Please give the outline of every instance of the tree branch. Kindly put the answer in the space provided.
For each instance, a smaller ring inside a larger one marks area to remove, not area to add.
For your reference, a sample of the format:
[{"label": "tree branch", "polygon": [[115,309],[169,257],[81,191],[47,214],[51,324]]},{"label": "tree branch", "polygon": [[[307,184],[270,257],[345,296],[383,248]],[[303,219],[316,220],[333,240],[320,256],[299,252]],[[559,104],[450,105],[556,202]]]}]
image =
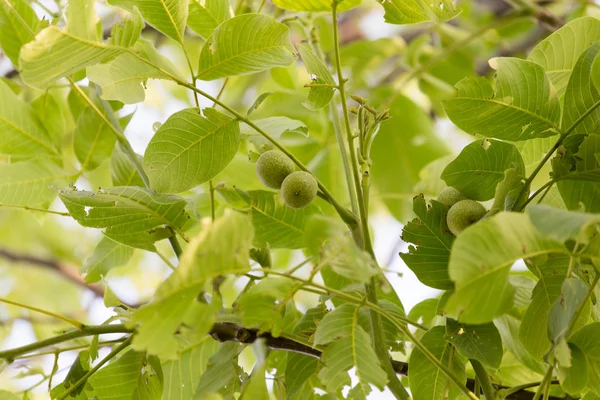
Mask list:
[{"label": "tree branch", "polygon": [[[233,323],[226,323],[215,323],[210,333],[214,339],[221,342],[234,341],[245,344],[250,344],[259,339],[263,339],[267,347],[273,350],[289,351],[320,359],[321,355],[321,351],[288,338],[280,337],[273,337],[270,332],[259,332],[259,330],[246,328]],[[392,366],[398,375],[408,375],[409,368],[408,363],[400,361],[391,360]],[[533,398],[534,393],[523,390],[508,395],[505,399],[516,400],[529,400]],[[473,391],[475,380],[468,377],[466,386]],[[504,389],[508,389],[511,387],[496,384],[492,384],[496,390]],[[561,398],[555,397],[550,397],[549,400],[561,400]]]},{"label": "tree branch", "polygon": [[80,286],[93,292],[98,297],[103,297],[104,293],[104,289],[101,286],[93,284],[88,284],[85,282],[74,268],[53,260],[41,258],[25,254],[21,254],[10,250],[0,248],[0,257],[11,262],[31,265],[48,269],[56,272],[68,280]]}]

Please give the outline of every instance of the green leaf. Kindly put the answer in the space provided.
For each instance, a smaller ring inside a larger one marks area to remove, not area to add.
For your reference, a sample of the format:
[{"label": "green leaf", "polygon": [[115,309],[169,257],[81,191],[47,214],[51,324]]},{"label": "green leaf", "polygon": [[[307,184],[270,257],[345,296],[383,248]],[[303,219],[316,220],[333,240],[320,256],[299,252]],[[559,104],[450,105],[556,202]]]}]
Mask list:
[{"label": "green leaf", "polygon": [[290,279],[282,278],[273,278],[269,277],[262,280],[257,284],[253,286],[240,297],[237,303],[244,327],[257,328],[261,331],[271,331],[272,335],[276,337],[280,335],[283,324],[283,313],[286,305],[297,291],[302,287],[302,283]]},{"label": "green leaf", "polygon": [[[540,375],[540,380],[546,368],[539,360],[542,358],[534,358],[527,350],[519,338],[520,321],[512,315],[505,315],[495,319],[494,323],[501,335],[504,347],[509,351],[505,353],[505,357],[510,352],[526,370],[533,374],[534,372]],[[504,370],[504,365],[502,365],[500,371]],[[536,381],[534,379],[528,381]],[[545,332],[540,335],[545,335]],[[518,383],[525,383],[526,381]]]},{"label": "green leaf", "polygon": [[328,390],[332,392],[338,392],[343,386],[351,383],[346,371],[354,366],[359,382],[353,390],[361,398],[366,398],[370,391],[369,383],[382,390],[387,382],[387,376],[385,372],[380,366],[369,336],[358,323],[359,308],[351,305],[344,304],[326,315],[317,328],[315,335],[315,345],[329,343],[323,352],[321,360],[324,366],[319,373],[319,377]]},{"label": "green leaf", "polygon": [[504,179],[504,172],[512,166],[521,177],[525,174],[525,168],[522,157],[515,145],[491,139],[485,139],[471,143],[466,146],[454,161],[445,168],[441,176],[448,186],[453,187],[472,200],[485,201],[494,198],[497,184]]},{"label": "green leaf", "polygon": [[305,241],[309,249],[312,254],[319,257],[319,263],[323,265],[327,265],[331,267],[333,271],[348,280],[362,282],[368,282],[370,278],[379,273],[379,269],[373,261],[371,256],[357,246],[350,234],[346,226],[337,220],[323,216],[315,216],[309,221],[305,230]]},{"label": "green leaf", "polygon": [[92,170],[96,168],[103,162],[111,156],[116,142],[116,137],[111,128],[93,109],[88,107],[79,116],[75,125],[73,144],[75,154],[81,165],[81,170]]},{"label": "green leaf", "polygon": [[[563,112],[561,125],[563,130],[567,129],[572,125],[589,109],[598,101],[598,94],[599,90],[594,86],[592,79],[592,68],[595,60],[600,52],[600,43],[595,43],[581,55],[574,66],[565,92]],[[586,135],[594,133],[598,130],[598,120],[600,117],[600,110],[596,109],[582,121],[578,123],[575,129],[570,133],[571,135],[580,134]],[[600,21],[594,20],[600,24]]]},{"label": "green leaf", "polygon": [[290,32],[288,27],[265,15],[259,14],[244,14],[225,21],[218,26],[208,39],[201,51],[199,65],[198,78],[202,80],[212,80],[223,77],[253,73],[276,67],[288,66],[296,59],[293,48],[290,42]]},{"label": "green leaf", "polygon": [[545,70],[548,77],[556,89],[559,95],[562,95],[566,89],[572,70],[581,54],[590,46],[600,39],[600,21],[592,17],[582,17],[573,20],[543,40],[539,42],[529,55],[528,60],[532,61],[542,66]]},{"label": "green leaf", "polygon": [[[120,101],[126,104],[131,104],[144,101],[145,95],[145,84],[148,79],[171,79],[167,75],[130,54],[124,54],[107,63],[87,67],[87,74],[89,79],[101,86],[103,99]],[[171,74],[178,77],[179,73],[169,59],[159,53],[150,41],[143,39],[138,39],[133,49],[143,58]]]},{"label": "green leaf", "polygon": [[0,400],[22,400],[21,398],[11,392],[4,390],[0,390]]},{"label": "green leaf", "polygon": [[156,194],[149,190],[135,187],[115,187],[98,192],[82,191],[63,189],[59,191],[59,196],[74,219],[84,226],[104,229],[104,234],[111,239],[120,243],[130,246],[155,251],[154,242],[173,236],[172,229],[179,231],[188,220],[188,216],[184,209],[186,205],[185,200],[177,196]]},{"label": "green leaf", "polygon": [[489,63],[497,70],[494,87],[483,77],[476,78],[468,77],[455,84],[458,91],[457,97],[443,101],[444,108],[451,120],[460,128],[468,133],[506,140],[517,141],[547,137],[559,133],[560,102],[557,95],[543,69],[536,63],[515,58],[493,58]]},{"label": "green leaf", "polygon": [[240,400],[270,400],[269,392],[268,391],[265,378],[266,368],[267,364],[263,362],[262,365],[255,365],[253,370],[249,379],[244,387],[240,396]]},{"label": "green leaf", "polygon": [[160,362],[156,357],[150,356],[130,350],[117,360],[99,371],[90,378],[90,384],[94,390],[94,395],[102,399],[107,398],[118,400],[134,399],[145,400],[158,400],[162,398],[163,388],[163,377]]},{"label": "green leaf", "polygon": [[560,289],[565,275],[541,275],[532,293],[532,300],[523,318],[519,328],[518,336],[520,341],[532,357],[537,360],[541,360],[546,353],[550,350],[551,344],[548,338],[548,314],[553,304],[560,294]]},{"label": "green leaf", "polygon": [[132,14],[126,16],[124,20],[115,24],[111,29],[111,35],[108,41],[108,44],[128,48],[132,47],[138,40],[145,25],[141,15],[137,9],[134,9]]},{"label": "green leaf", "polygon": [[109,4],[125,9],[133,13],[136,6],[146,22],[167,36],[183,45],[184,37],[184,32],[188,15],[188,6],[189,0],[109,0]]},{"label": "green leaf", "polygon": [[415,246],[408,246],[408,253],[400,253],[400,257],[415,274],[420,281],[427,286],[443,290],[452,289],[454,286],[448,274],[448,265],[450,257],[450,250],[455,236],[447,229],[446,218],[448,207],[436,201],[431,201],[428,206],[423,196],[416,196],[413,201],[413,210],[418,217],[405,225],[402,232],[402,240]]},{"label": "green leaf", "polygon": [[107,275],[110,270],[123,265],[127,263],[133,254],[133,248],[128,246],[123,245],[106,237],[104,237],[97,245],[91,257],[86,260],[79,273],[85,273],[85,281],[89,283],[97,282]]},{"label": "green leaf", "polygon": [[40,22],[34,10],[26,0],[3,0],[0,4],[0,46],[3,52],[11,61],[14,65],[18,65],[18,58],[22,46],[35,39],[35,32]]},{"label": "green leaf", "polygon": [[71,111],[66,100],[61,95],[59,91],[47,91],[39,97],[29,104],[34,113],[45,128],[56,148],[60,149],[63,144],[63,138],[67,135],[71,134],[75,125]]},{"label": "green leaf", "polygon": [[[600,215],[571,211],[562,210],[542,204],[538,204],[529,206],[526,211],[535,227],[541,234],[554,240],[563,242],[569,239],[573,239],[584,238],[588,227],[596,225],[600,223]],[[587,241],[582,239],[581,244]]]},{"label": "green leaf", "polygon": [[231,17],[230,0],[206,0],[202,2],[198,0],[190,0],[188,13],[187,26],[203,38],[207,40],[218,25]]},{"label": "green leaf", "polygon": [[[207,282],[218,276],[230,274],[241,274],[249,270],[248,255],[253,237],[253,230],[248,217],[236,212],[230,212],[218,219],[192,239],[186,248],[177,269],[157,290],[153,300],[136,311],[133,318],[138,328],[133,341],[133,348],[139,351],[144,350],[157,355],[163,360],[173,358],[178,349],[178,342],[174,336],[180,325],[186,321],[186,314],[193,317],[198,307],[207,305],[194,301]],[[198,331],[207,333],[212,326],[211,320],[194,320],[190,322],[196,324]]]},{"label": "green leaf", "polygon": [[162,369],[164,376],[164,389],[163,398],[175,400],[184,400],[192,398],[201,376],[206,370],[209,359],[219,349],[219,343],[209,336],[205,336],[200,342],[189,345],[179,352],[176,359],[163,362]]},{"label": "green leaf", "polygon": [[203,109],[204,116],[200,115],[198,108],[189,108],[178,112],[170,116],[154,135],[147,148],[144,157],[144,166],[148,173],[152,187],[159,192],[182,192],[197,186],[211,179],[224,169],[233,159],[239,148],[239,125],[237,121],[211,108]]},{"label": "green leaf", "polygon": [[[309,45],[305,44],[298,44],[297,47],[300,55],[311,78],[312,83],[322,84],[337,85],[327,66],[311,49]],[[333,97],[335,89],[327,87],[312,87],[310,90],[307,101],[303,104],[310,110],[317,110],[327,106]]]},{"label": "green leaf", "polygon": [[[491,208],[487,215],[491,216],[501,211],[509,211],[516,207],[517,205],[518,198],[524,185],[523,179],[522,175],[518,174],[516,168],[510,168],[505,171],[503,180],[498,183],[494,197],[494,200]],[[523,197],[522,195],[520,203],[521,205],[524,200]]]},{"label": "green leaf", "polygon": [[455,282],[456,290],[445,307],[448,314],[459,318],[462,322],[474,324],[486,323],[510,310],[513,302],[514,288],[508,281],[509,269],[516,260],[533,256],[554,253],[567,253],[566,249],[562,243],[546,239],[537,232],[525,214],[502,212],[488,219],[482,220],[463,231],[454,242],[450,259],[449,270],[450,278]]},{"label": "green leaf", "polygon": [[448,153],[446,145],[435,136],[434,130],[430,117],[418,106],[405,96],[397,96],[390,105],[390,114],[393,118],[382,123],[379,131],[373,142],[371,155],[373,160],[373,165],[371,169],[372,183],[377,192],[372,197],[379,196],[396,219],[403,222],[412,216],[413,205],[412,200],[414,196],[413,188],[415,184],[419,182],[419,172],[424,166]]},{"label": "green leaf", "polygon": [[387,23],[403,25],[404,24],[411,24],[428,21],[438,22],[439,23],[447,21],[455,17],[460,12],[456,7],[455,3],[451,0],[435,0],[431,1],[421,0],[378,0],[385,10],[384,18]]},{"label": "green leaf", "polygon": [[562,284],[560,295],[554,302],[548,314],[548,335],[551,340],[556,346],[560,340],[569,336],[569,328],[573,322],[573,318],[577,315],[577,311],[582,305],[589,291],[588,285],[576,278],[567,278]]},{"label": "green leaf", "polygon": [[304,247],[304,238],[306,225],[311,216],[322,213],[316,205],[310,205],[301,209],[292,209],[284,204],[279,193],[268,191],[259,190],[247,192],[249,199],[249,212],[255,232],[255,238],[254,242],[256,246],[264,246],[267,242],[272,249],[281,248],[295,249]]},{"label": "green leaf", "polygon": [[37,160],[35,161],[27,161],[10,164],[0,164],[0,203],[5,204],[25,206],[39,206],[48,205],[52,199],[56,197],[56,191],[52,189],[52,186],[65,184],[69,175],[67,174],[54,164],[43,160]]},{"label": "green leaf", "polygon": [[480,325],[474,325],[462,324],[448,317],[446,324],[446,333],[444,338],[455,346],[457,351],[465,358],[477,360],[486,366],[494,369],[498,369],[502,360],[503,352],[502,343],[502,339],[498,330],[493,323],[489,323]]},{"label": "green leaf", "polygon": [[569,342],[574,344],[586,355],[588,366],[588,380],[587,387],[600,395],[600,341],[598,341],[598,337],[600,337],[600,322],[596,322],[587,325],[573,333],[573,335],[569,338]]},{"label": "green leaf", "polygon": [[58,156],[58,152],[50,136],[35,114],[31,106],[21,101],[5,82],[0,81],[0,154],[13,156],[42,157],[54,157]]},{"label": "green leaf", "polygon": [[99,63],[124,52],[124,48],[104,44],[99,42],[86,40],[64,31],[55,26],[50,26],[39,33],[34,41],[30,42],[23,47],[20,54],[21,77],[26,84],[40,90],[46,89],[58,79],[67,76],[84,68]]},{"label": "green leaf", "polygon": [[[144,187],[144,184],[135,167],[119,143],[114,148],[111,158],[111,172],[112,182],[114,186],[135,186]],[[137,154],[135,156],[141,165],[143,161],[143,157]]]},{"label": "green leaf", "polygon": [[571,367],[566,367],[558,366],[558,376],[561,387],[566,392],[575,396],[581,392],[586,387],[588,380],[588,363],[585,354],[574,344],[570,343],[569,347],[571,355]]},{"label": "green leaf", "polygon": [[[591,134],[584,140],[574,158],[575,168],[574,174],[581,174],[588,180],[584,181],[571,179],[565,179],[557,182],[557,187],[568,210],[579,210],[582,204],[586,212],[595,213],[600,211],[600,199],[597,198],[597,193],[600,188],[600,182],[589,180],[590,177],[585,176],[589,173],[594,177],[600,169],[600,161],[594,156],[600,152],[600,135]],[[553,162],[552,166],[555,174],[561,176],[562,172],[558,170],[558,163]]]},{"label": "green leaf", "polygon": [[97,26],[100,21],[95,11],[95,0],[71,0],[68,5],[66,14],[67,22],[67,32],[75,36],[84,40],[93,42],[99,40]]},{"label": "green leaf", "polygon": [[[448,389],[447,400],[455,400],[461,392],[454,384],[448,382],[447,377],[441,372],[439,368],[428,359],[420,349],[416,348],[412,351],[409,361],[410,368],[409,373],[409,383],[411,392],[414,400],[443,400],[446,389]],[[457,354],[453,354],[451,360],[451,345],[444,339],[445,329],[443,326],[435,326],[423,335],[421,342],[433,356],[446,366],[450,365],[450,369],[461,382],[466,382],[465,363],[463,359]]]},{"label": "green leaf", "polygon": [[203,400],[207,398],[209,393],[230,391],[233,392],[239,381],[237,369],[239,369],[237,357],[242,349],[239,343],[232,342],[228,342],[222,344],[217,352],[210,358],[206,369],[204,373],[200,378],[199,383],[194,396],[194,400]]},{"label": "green leaf", "polygon": [[[304,11],[308,12],[323,11],[331,11],[332,7],[332,0],[273,0],[273,4],[281,8],[293,11]],[[345,11],[357,6],[363,1],[361,0],[337,0],[338,4],[338,11]]]}]

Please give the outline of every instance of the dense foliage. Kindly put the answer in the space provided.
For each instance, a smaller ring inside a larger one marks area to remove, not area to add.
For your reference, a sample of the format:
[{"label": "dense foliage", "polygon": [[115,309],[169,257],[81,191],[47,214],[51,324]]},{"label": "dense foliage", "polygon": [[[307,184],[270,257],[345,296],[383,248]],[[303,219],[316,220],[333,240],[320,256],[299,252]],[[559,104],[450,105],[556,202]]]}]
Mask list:
[{"label": "dense foliage", "polygon": [[[0,0],[0,44],[4,74],[0,81],[0,297],[1,307],[0,400],[40,398],[67,399],[366,399],[387,395],[404,400],[600,398],[600,30],[600,7],[592,1],[314,0],[54,0]],[[401,301],[409,294],[396,291],[397,274],[375,256],[373,235],[399,235],[374,223],[373,214],[403,223],[399,257],[423,284],[440,292],[406,311]],[[139,131],[153,132],[140,141]]]}]

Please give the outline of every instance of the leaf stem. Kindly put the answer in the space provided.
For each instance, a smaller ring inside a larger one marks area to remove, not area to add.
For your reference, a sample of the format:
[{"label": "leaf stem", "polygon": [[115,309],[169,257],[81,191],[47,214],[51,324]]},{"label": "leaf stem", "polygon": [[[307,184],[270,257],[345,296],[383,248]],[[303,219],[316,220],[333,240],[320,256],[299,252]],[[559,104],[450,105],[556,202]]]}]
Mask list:
[{"label": "leaf stem", "polygon": [[[507,397],[513,394],[526,389],[535,387],[539,386],[543,383],[541,382],[532,382],[506,389],[505,393],[506,397]],[[552,385],[561,383],[557,380],[551,380],[550,383]]]},{"label": "leaf stem", "polygon": [[66,216],[68,217],[71,216],[68,212],[61,212],[37,208],[26,206],[19,205],[5,204],[0,203],[0,207],[3,207],[21,209],[31,211],[36,211],[55,215]]},{"label": "leaf stem", "polygon": [[[67,78],[73,88],[103,121],[111,130],[121,145],[140,176],[146,188],[150,189],[150,186],[148,178],[133,149],[127,139],[121,131],[120,127],[116,121],[110,121],[98,108],[86,94],[71,78]],[[137,56],[141,59],[144,58]],[[105,105],[104,101],[102,105]]]},{"label": "leaf stem", "polygon": [[210,181],[209,179],[209,187],[210,205],[211,221],[214,222],[215,220],[215,198],[214,194],[215,190],[211,179]]},{"label": "leaf stem", "polygon": [[70,340],[88,336],[103,334],[118,333],[130,333],[134,331],[121,324],[115,324],[112,325],[84,326],[81,330],[72,331],[46,339],[23,346],[3,351],[0,351],[0,359],[11,361],[17,357],[24,354]]},{"label": "leaf stem", "polygon": [[168,258],[168,257],[161,252],[157,250],[156,253],[161,259],[171,270],[175,270],[175,267]]},{"label": "leaf stem", "polygon": [[76,327],[77,329],[81,330],[86,326],[83,323],[72,318],[54,313],[50,311],[45,310],[35,307],[24,304],[0,297],[0,302],[16,306],[23,308],[55,318],[66,322]]},{"label": "leaf stem", "polygon": [[59,400],[63,400],[67,398],[73,392],[82,385],[96,372],[105,364],[119,353],[129,346],[132,340],[132,336],[130,336],[118,346],[112,350],[109,354],[100,361],[92,368],[81,378],[71,386],[56,399]]},{"label": "leaf stem", "polygon": [[492,385],[487,372],[484,367],[479,361],[474,359],[469,359],[470,362],[473,368],[483,390],[484,395],[486,399],[494,400],[496,397],[495,391]]},{"label": "leaf stem", "polygon": [[174,235],[173,235],[169,237],[169,241],[174,252],[174,253],[178,259],[180,259],[183,252],[183,251],[179,242],[176,236]]},{"label": "leaf stem", "polygon": [[[361,185],[360,173],[353,134],[351,129],[345,89],[346,80],[343,75],[339,46],[339,31],[337,13],[338,2],[334,0],[332,6],[333,39],[335,64],[338,80],[338,86],[341,102],[352,174],[358,204],[359,218],[361,225],[360,229],[353,229],[353,235],[356,242],[370,254],[376,263],[376,258],[372,246],[368,224],[368,213],[366,197],[368,197],[368,190],[365,194]],[[383,335],[383,324],[380,315],[376,310],[370,309],[371,335],[373,345],[382,367],[386,371],[388,378],[388,386],[396,398],[404,400],[410,399],[410,396],[398,378],[390,362],[390,355],[387,349]],[[365,285],[368,299],[374,306],[378,304],[375,276]],[[359,232],[363,235],[358,237]]]},{"label": "leaf stem", "polygon": [[[588,109],[570,126],[562,133],[557,141],[544,157],[528,178],[527,178],[523,187],[517,197],[516,205],[518,205],[519,201],[525,194],[534,179],[546,163],[554,153],[558,149],[569,134],[582,122],[595,110],[600,106],[600,100],[595,103]],[[521,206],[517,211],[523,210],[524,206]]]},{"label": "leaf stem", "polygon": [[539,400],[541,396],[547,385],[551,379],[554,366],[550,365],[547,370],[546,374],[545,374],[543,379],[540,383],[536,392],[532,400]]}]

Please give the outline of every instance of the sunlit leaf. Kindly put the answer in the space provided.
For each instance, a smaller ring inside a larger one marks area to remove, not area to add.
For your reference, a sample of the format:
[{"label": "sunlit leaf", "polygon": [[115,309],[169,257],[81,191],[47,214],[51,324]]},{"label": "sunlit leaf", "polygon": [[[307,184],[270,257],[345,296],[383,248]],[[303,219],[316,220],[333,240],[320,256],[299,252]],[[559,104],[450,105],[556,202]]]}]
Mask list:
[{"label": "sunlit leaf", "polygon": [[[309,12],[320,11],[331,11],[332,1],[328,0],[273,0],[273,4],[281,8],[293,11],[305,11]],[[354,7],[360,4],[363,0],[337,0],[339,5],[338,8],[339,11],[345,11]]]},{"label": "sunlit leaf", "polygon": [[600,334],[600,322],[594,322],[578,330],[569,338],[569,342],[575,344],[586,356],[588,364],[588,381],[587,386],[595,392],[600,394],[600,342],[598,338]]},{"label": "sunlit leaf", "polygon": [[444,170],[441,176],[448,186],[453,187],[469,198],[474,200],[485,201],[493,198],[498,183],[503,180],[505,171],[510,168],[514,168],[519,175],[525,175],[525,167],[519,151],[514,145],[500,141],[484,139],[483,141],[476,141],[466,146],[455,160],[450,163]]},{"label": "sunlit leaf", "polygon": [[[230,212],[207,227],[191,240],[184,253],[177,269],[157,290],[153,300],[136,311],[134,319],[138,329],[132,345],[137,350],[145,350],[164,359],[174,359],[178,348],[178,342],[174,335],[182,323],[199,308],[206,305],[194,301],[207,282],[221,275],[244,273],[249,270],[248,254],[253,238],[253,230],[248,217],[236,212]],[[199,331],[208,332],[213,324],[210,320],[199,321],[193,320]]]},{"label": "sunlit leaf", "polygon": [[[109,62],[91,66],[87,68],[88,79],[100,85],[102,92],[101,98],[109,100],[118,100],[126,104],[130,104],[143,101],[145,97],[145,84],[148,79],[171,79],[166,74],[130,54],[124,54]],[[149,61],[157,67],[177,77],[179,73],[171,62],[157,51],[151,42],[144,39],[139,39],[133,48],[139,56]]]},{"label": "sunlit leaf", "polygon": [[39,23],[39,19],[32,7],[26,0],[7,0],[0,3],[0,46],[6,55],[14,65],[18,65],[18,58],[21,47],[34,39],[36,30]]},{"label": "sunlit leaf", "polygon": [[20,54],[21,77],[26,84],[38,89],[46,89],[59,78],[67,76],[84,68],[101,62],[124,52],[125,48],[122,48],[80,38],[55,26],[50,26],[39,33],[34,41],[30,42],[23,47]]},{"label": "sunlit leaf", "polygon": [[0,164],[0,203],[5,204],[25,206],[37,206],[48,204],[56,195],[56,191],[51,187],[56,186],[64,185],[67,181],[69,175],[54,164],[47,161],[40,160],[38,161],[27,161],[10,164]]},{"label": "sunlit leaf", "polygon": [[558,375],[561,386],[566,392],[575,395],[579,393],[585,388],[588,381],[588,363],[585,354],[574,344],[570,343],[569,347],[571,355],[571,367],[558,367]]},{"label": "sunlit leaf", "polygon": [[133,253],[133,248],[128,246],[123,245],[110,239],[105,237],[99,242],[90,258],[86,260],[85,264],[82,267],[81,272],[86,273],[85,280],[87,282],[96,282],[100,280],[112,269],[123,265],[129,261]]},{"label": "sunlit leaf", "polygon": [[119,400],[131,399],[150,400],[157,400],[161,399],[163,390],[163,377],[160,362],[156,357],[150,356],[130,350],[117,360],[99,371],[90,378],[90,384],[94,390],[94,395],[100,398],[109,398]]},{"label": "sunlit leaf", "polygon": [[457,317],[462,322],[476,324],[489,322],[511,309],[515,290],[508,280],[509,269],[516,260],[530,256],[554,253],[566,253],[566,249],[562,243],[545,238],[538,233],[525,214],[502,212],[488,219],[480,221],[463,231],[454,242],[449,267],[450,278],[455,282],[456,289],[446,306],[447,314]]},{"label": "sunlit leaf", "polygon": [[202,1],[196,0],[190,0],[189,5],[189,9],[187,22],[187,26],[199,35],[205,39],[209,37],[219,24],[231,17],[230,2],[229,0],[206,0]]},{"label": "sunlit leaf", "polygon": [[74,219],[84,226],[104,229],[104,234],[115,241],[134,247],[150,250],[154,250],[154,242],[173,236],[173,229],[180,230],[187,221],[188,216],[184,209],[186,205],[185,200],[177,196],[156,194],[147,189],[132,187],[114,187],[99,192],[81,191],[70,189],[63,189],[59,191],[59,196]]},{"label": "sunlit leaf", "polygon": [[383,7],[385,11],[384,17],[386,22],[393,24],[411,24],[428,21],[439,22],[444,22],[452,18],[458,14],[459,10],[457,10],[455,3],[451,0],[435,0],[431,1],[423,0],[378,0]]},{"label": "sunlit leaf", "polygon": [[288,27],[265,15],[259,14],[244,14],[227,20],[218,26],[208,39],[201,51],[198,78],[204,80],[212,80],[223,77],[253,73],[276,67],[286,66],[292,63],[296,58],[290,42],[290,32]]},{"label": "sunlit leaf", "polygon": [[0,154],[18,156],[23,156],[32,158],[43,157],[54,157],[58,156],[58,152],[50,136],[30,106],[19,99],[10,88],[8,85],[0,81],[0,121]]},{"label": "sunlit leaf", "polygon": [[495,85],[493,86],[483,77],[476,78],[468,77],[457,83],[457,97],[443,101],[444,108],[450,118],[458,127],[471,134],[479,134],[486,137],[515,141],[546,137],[559,134],[560,103],[557,95],[543,68],[536,63],[515,58],[494,58],[489,62],[496,70]]},{"label": "sunlit leaf", "polygon": [[162,367],[164,378],[164,390],[163,397],[170,399],[178,399],[183,400],[192,398],[199,381],[207,366],[210,357],[216,352],[220,344],[209,336],[206,336],[203,340],[198,343],[192,344],[186,347],[180,352],[175,360],[170,360],[163,362]]},{"label": "sunlit leaf", "polygon": [[189,0],[110,0],[109,4],[123,8],[133,12],[135,6],[143,16],[145,21],[164,34],[179,43],[183,43],[184,32],[188,15],[188,8]]},{"label": "sunlit leaf", "polygon": [[[312,51],[309,45],[303,44],[299,44],[297,47],[300,55],[304,63],[313,83],[318,84],[336,85],[335,81],[328,68],[323,61],[319,59],[317,55]],[[329,87],[311,87],[308,98],[304,105],[311,110],[316,110],[327,106],[331,100],[334,94],[334,89]]]},{"label": "sunlit leaf", "polygon": [[218,174],[231,162],[239,147],[239,122],[213,109],[208,108],[203,110],[204,116],[195,108],[189,108],[178,112],[170,116],[154,135],[147,148],[144,157],[144,165],[148,173],[153,188],[160,192],[182,192],[206,182]]},{"label": "sunlit leaf", "polygon": [[564,94],[573,68],[581,54],[590,46],[600,39],[600,21],[592,17],[581,17],[573,20],[543,40],[539,42],[529,55],[528,60],[535,62],[544,68],[548,77],[560,95]]}]

